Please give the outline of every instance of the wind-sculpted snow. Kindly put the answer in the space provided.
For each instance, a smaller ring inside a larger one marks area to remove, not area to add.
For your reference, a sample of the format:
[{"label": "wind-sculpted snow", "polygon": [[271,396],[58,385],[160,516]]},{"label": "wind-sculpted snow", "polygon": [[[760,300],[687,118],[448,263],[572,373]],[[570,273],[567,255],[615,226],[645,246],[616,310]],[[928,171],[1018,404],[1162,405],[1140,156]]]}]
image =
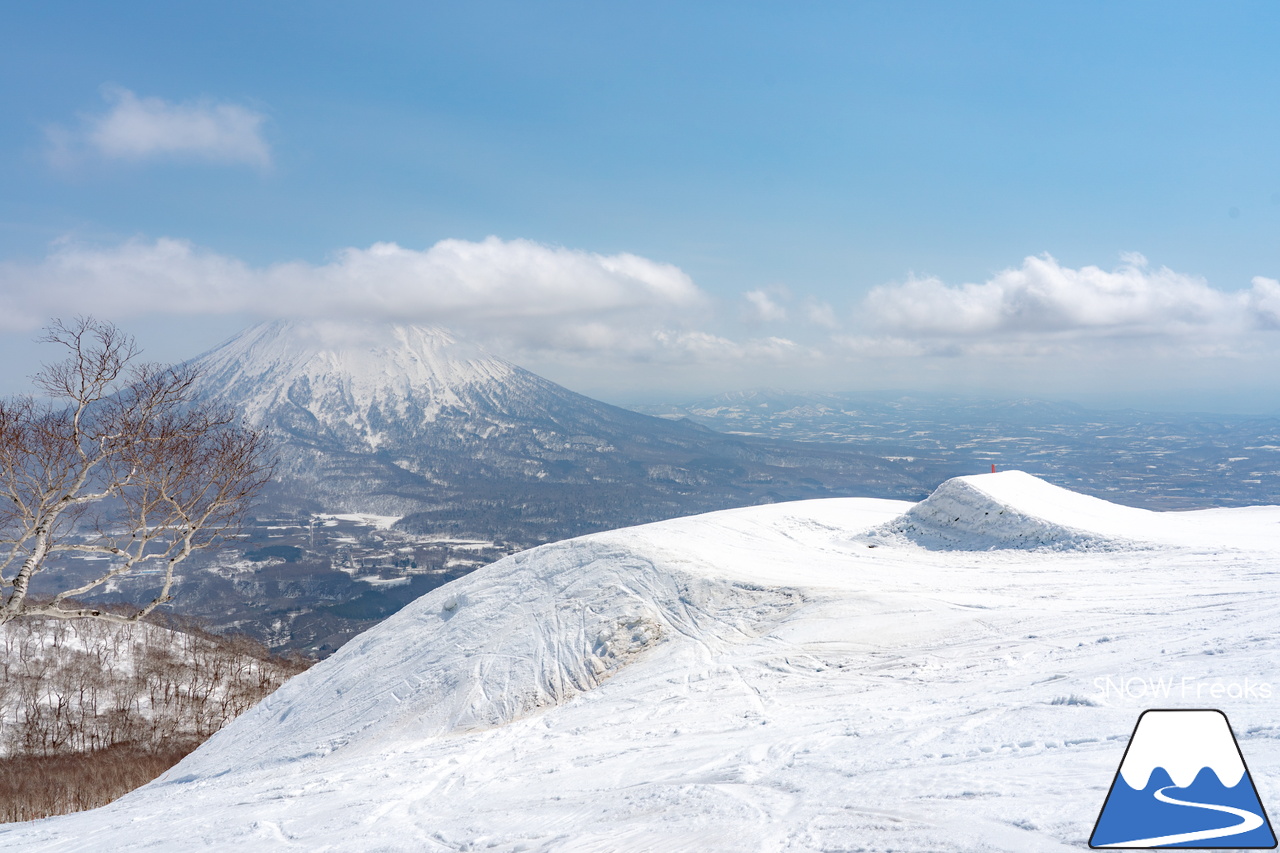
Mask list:
[{"label": "wind-sculpted snow", "polygon": [[998,473],[960,477],[944,482],[928,497],[895,519],[866,532],[866,540],[917,544],[932,550],[980,551],[1006,549],[1053,551],[1139,551],[1157,546],[1206,547],[1280,546],[1280,526],[1269,523],[1274,507],[1254,507],[1173,512],[1158,512],[1120,505],[1059,487],[1021,471],[1012,470]]},{"label": "wind-sculpted snow", "polygon": [[[948,532],[939,512],[931,523],[969,547],[928,548],[884,531],[919,515],[908,502],[850,498],[775,504],[689,517],[585,537],[523,552],[441,588],[349,644],[229,726],[159,780],[101,810],[0,829],[0,850],[15,851],[493,851],[742,853],[746,851],[1069,851],[1085,847],[1139,714],[1149,708],[1220,708],[1229,716],[1264,805],[1280,802],[1280,506],[1156,514],[1089,499],[1011,471],[944,484],[937,494],[975,514],[984,501],[1046,526],[1040,547],[991,547],[990,531]],[[1107,548],[1055,547],[1067,535],[1096,536]],[[1217,754],[1192,758],[1229,776]]]},{"label": "wind-sculpted snow", "polygon": [[[1136,547],[1133,541],[1090,531],[1074,525],[1089,525],[1091,502],[1114,508],[1103,501],[1052,487],[1022,472],[1010,471],[981,479],[985,484],[995,477],[1016,481],[1013,489],[993,489],[993,494],[974,484],[976,478],[962,477],[948,481],[901,517],[871,532],[871,538],[901,538],[930,549],[985,550],[1007,548],[1063,550],[1111,550]],[[1064,502],[1058,492],[1070,495]]]},{"label": "wind-sculpted snow", "polygon": [[546,546],[509,557],[428,594],[268,698],[239,722],[236,729],[183,766],[193,778],[252,763],[291,761],[308,754],[326,754],[367,741],[428,738],[497,727],[590,690],[658,644],[676,637],[712,648],[760,636],[801,599],[793,592],[658,568],[643,556],[603,541],[587,539]]}]

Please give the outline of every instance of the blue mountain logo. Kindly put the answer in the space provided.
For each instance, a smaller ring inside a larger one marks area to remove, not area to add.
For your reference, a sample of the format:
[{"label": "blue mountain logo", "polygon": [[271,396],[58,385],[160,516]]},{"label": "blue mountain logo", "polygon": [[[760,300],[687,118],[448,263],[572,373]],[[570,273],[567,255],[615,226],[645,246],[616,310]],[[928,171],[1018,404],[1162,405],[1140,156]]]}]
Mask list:
[{"label": "blue mountain logo", "polygon": [[1091,835],[1089,846],[1096,849],[1134,848],[1273,849],[1278,844],[1225,714],[1217,710],[1156,710],[1142,712]]}]

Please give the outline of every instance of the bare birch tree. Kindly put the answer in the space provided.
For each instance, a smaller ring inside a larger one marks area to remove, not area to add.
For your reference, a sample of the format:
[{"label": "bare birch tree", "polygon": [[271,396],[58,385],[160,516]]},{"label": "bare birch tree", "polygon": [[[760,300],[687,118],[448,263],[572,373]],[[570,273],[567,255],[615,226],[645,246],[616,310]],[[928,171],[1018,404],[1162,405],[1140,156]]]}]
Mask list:
[{"label": "bare birch tree", "polygon": [[[195,370],[188,366],[167,367],[139,362],[135,340],[109,323],[82,317],[71,323],[53,322],[42,341],[65,347],[68,356],[34,378],[46,398],[24,397],[0,401],[0,625],[22,615],[137,621],[171,599],[176,567],[196,550],[214,546],[240,526],[251,499],[267,481],[271,472],[264,433],[238,425],[233,412],[194,395]],[[57,565],[57,557],[76,554],[103,556],[106,568],[88,580],[37,599],[28,595],[33,578]],[[108,590],[117,580],[146,573],[156,587],[125,611],[85,603],[85,597]]]}]

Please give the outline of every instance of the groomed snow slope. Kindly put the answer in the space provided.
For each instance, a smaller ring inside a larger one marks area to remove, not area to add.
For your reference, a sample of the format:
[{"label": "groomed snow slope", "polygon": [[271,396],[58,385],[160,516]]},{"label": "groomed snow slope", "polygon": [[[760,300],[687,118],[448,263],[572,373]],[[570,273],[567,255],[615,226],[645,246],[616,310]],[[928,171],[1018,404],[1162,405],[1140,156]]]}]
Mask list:
[{"label": "groomed snow slope", "polygon": [[[278,691],[156,782],[102,810],[0,829],[4,850],[498,850],[502,851],[1077,850],[1084,847],[1139,712],[1148,707],[1218,707],[1229,715],[1265,805],[1279,801],[1280,742],[1280,506],[1158,515],[1074,495],[1016,471],[951,481],[922,504],[867,499],[811,501],[713,513],[560,542],[507,558],[420,599]],[[921,544],[903,531],[923,518],[941,533]],[[1167,695],[1150,694],[1155,680],[1169,684]]]}]

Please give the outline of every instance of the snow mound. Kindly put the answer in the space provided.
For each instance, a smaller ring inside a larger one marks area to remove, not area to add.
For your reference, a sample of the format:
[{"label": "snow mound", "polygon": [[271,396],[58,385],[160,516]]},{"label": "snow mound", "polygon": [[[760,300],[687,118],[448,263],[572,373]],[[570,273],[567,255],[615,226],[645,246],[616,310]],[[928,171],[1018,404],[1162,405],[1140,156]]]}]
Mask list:
[{"label": "snow mound", "polygon": [[667,638],[682,635],[710,648],[734,638],[754,638],[769,628],[798,598],[784,589],[765,590],[756,585],[660,569],[641,555],[589,538],[550,545],[513,555],[426,595],[285,686],[223,731],[183,765],[189,779],[235,767],[283,762],[402,739],[416,740],[496,728],[591,690]]},{"label": "snow mound", "polygon": [[1019,470],[954,478],[941,484],[931,495],[898,518],[870,531],[866,538],[879,541],[908,541],[932,550],[1045,549],[1059,551],[1104,551],[1135,548],[1135,541],[1119,532],[1143,527],[1132,523],[1153,513],[1122,506],[1060,488]]}]

